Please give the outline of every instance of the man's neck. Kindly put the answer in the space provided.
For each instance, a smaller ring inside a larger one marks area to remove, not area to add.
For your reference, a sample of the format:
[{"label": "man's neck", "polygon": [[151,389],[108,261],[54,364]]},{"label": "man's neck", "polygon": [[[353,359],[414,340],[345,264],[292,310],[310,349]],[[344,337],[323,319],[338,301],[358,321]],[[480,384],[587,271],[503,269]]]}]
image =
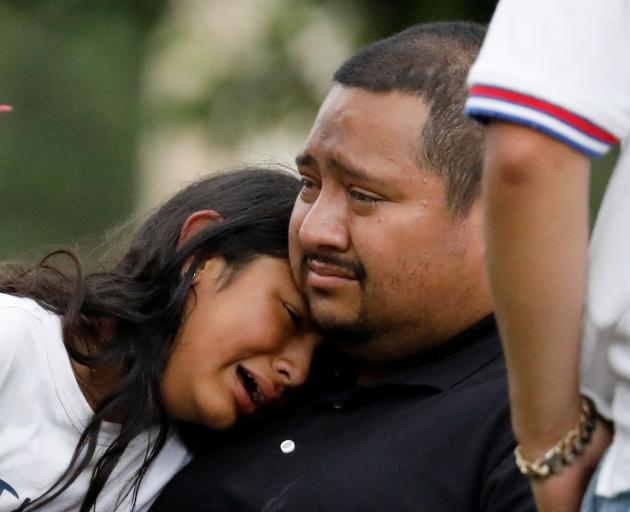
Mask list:
[{"label": "man's neck", "polygon": [[446,352],[450,352],[454,345],[458,345],[460,338],[465,337],[467,333],[484,324],[492,316],[489,312],[465,327],[461,328],[456,332],[445,333],[440,336],[437,335],[413,338],[399,339],[398,343],[393,336],[387,340],[373,340],[364,344],[359,344],[348,347],[340,343],[336,346],[341,352],[345,353],[354,364],[358,383],[368,385],[377,383],[390,376],[407,370],[414,367],[423,362],[442,357]]}]

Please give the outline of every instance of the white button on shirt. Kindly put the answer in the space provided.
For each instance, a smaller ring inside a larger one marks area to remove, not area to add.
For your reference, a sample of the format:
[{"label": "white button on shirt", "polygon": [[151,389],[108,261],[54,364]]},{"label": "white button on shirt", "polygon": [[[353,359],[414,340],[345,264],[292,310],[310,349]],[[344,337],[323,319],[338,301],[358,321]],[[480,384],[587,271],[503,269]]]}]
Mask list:
[{"label": "white button on shirt", "polygon": [[296,446],[293,440],[285,440],[280,444],[280,448],[283,453],[286,454],[292,453],[295,449]]}]

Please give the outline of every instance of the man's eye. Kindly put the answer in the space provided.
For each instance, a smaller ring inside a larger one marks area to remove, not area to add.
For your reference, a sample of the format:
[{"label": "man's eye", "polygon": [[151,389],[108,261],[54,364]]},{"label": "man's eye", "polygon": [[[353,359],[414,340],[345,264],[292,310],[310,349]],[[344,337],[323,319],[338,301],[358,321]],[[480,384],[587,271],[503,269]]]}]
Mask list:
[{"label": "man's eye", "polygon": [[350,196],[354,199],[362,203],[377,204],[383,201],[381,198],[366,194],[357,190],[350,190]]},{"label": "man's eye", "polygon": [[317,197],[319,193],[319,184],[312,179],[306,177],[302,177],[301,180],[300,197],[304,200],[308,202],[314,201]]},{"label": "man's eye", "polygon": [[308,178],[302,177],[301,180],[301,186],[303,190],[308,190],[312,189],[316,187],[316,183],[312,180]]}]

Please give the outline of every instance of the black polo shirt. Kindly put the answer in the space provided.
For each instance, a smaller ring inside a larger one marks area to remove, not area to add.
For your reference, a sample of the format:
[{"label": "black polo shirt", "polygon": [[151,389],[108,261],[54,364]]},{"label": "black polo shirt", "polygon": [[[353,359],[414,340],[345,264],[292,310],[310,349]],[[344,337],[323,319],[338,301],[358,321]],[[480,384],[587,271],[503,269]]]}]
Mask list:
[{"label": "black polo shirt", "polygon": [[514,439],[511,431],[505,366],[493,318],[486,318],[433,353],[423,355],[404,370],[368,387],[348,383],[348,372],[337,367],[317,371],[315,386],[288,410],[261,423],[224,434],[208,434],[208,445],[167,486],[151,509],[155,512],[169,511],[350,512],[412,511],[441,512],[535,512],[528,483],[515,467],[513,460]]}]

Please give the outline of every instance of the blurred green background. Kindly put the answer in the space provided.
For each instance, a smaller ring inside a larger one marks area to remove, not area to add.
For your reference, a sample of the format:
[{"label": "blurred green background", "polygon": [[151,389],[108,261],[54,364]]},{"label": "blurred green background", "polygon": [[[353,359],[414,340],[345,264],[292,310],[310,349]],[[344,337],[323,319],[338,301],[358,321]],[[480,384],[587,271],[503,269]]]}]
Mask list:
[{"label": "blurred green background", "polygon": [[[291,160],[303,142],[336,67],[358,47],[421,21],[459,19],[489,22],[495,0],[432,0],[428,1],[336,0],[109,0],[105,3],[85,0],[2,0],[0,7],[0,103],[13,104],[14,112],[0,116],[0,259],[31,259],[57,246],[91,245],[93,237],[135,214],[142,213],[195,176],[244,161]],[[593,182],[594,212],[616,155],[600,161]]]}]

